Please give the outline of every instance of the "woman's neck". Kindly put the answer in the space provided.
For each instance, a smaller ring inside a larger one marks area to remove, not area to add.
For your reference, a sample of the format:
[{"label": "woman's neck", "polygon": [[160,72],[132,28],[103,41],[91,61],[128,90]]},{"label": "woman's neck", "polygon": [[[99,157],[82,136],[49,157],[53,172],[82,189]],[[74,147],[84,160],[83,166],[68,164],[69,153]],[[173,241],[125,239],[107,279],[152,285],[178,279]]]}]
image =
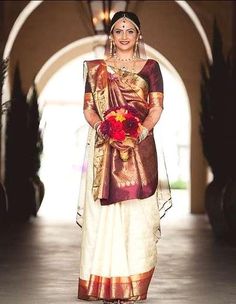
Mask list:
[{"label": "woman's neck", "polygon": [[124,59],[131,58],[133,57],[133,50],[123,52],[118,50],[117,49],[116,56],[119,57],[120,59]]}]

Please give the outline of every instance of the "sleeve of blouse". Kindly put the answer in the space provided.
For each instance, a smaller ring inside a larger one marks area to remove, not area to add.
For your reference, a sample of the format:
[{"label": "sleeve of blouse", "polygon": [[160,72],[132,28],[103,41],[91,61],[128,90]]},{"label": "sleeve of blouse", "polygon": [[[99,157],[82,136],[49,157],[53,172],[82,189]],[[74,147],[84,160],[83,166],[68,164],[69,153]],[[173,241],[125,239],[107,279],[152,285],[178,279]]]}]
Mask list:
[{"label": "sleeve of blouse", "polygon": [[163,81],[162,74],[160,68],[160,67],[157,61],[155,61],[152,68],[150,75],[149,84],[149,104],[150,108],[155,107],[160,107],[163,109],[164,109],[163,104],[163,99],[164,95],[163,88]]},{"label": "sleeve of blouse", "polygon": [[97,122],[101,121],[101,120],[96,111],[96,107],[95,105],[93,96],[90,83],[89,80],[89,74],[86,62],[84,62],[84,67],[83,65],[84,70],[85,86],[84,101],[83,110],[85,118],[92,128]]},{"label": "sleeve of blouse", "polygon": [[163,110],[163,81],[161,71],[158,62],[154,61],[152,67],[150,71],[149,82],[149,91],[148,98],[149,108],[149,112],[145,119],[142,126],[147,127],[148,131],[152,130],[159,120],[162,112]]},{"label": "sleeve of blouse", "polygon": [[95,110],[93,98],[93,96],[90,83],[89,80],[89,76],[87,64],[85,61],[83,67],[83,72],[85,83],[84,101],[84,105],[83,109],[86,110],[91,111],[89,110],[93,111]]}]

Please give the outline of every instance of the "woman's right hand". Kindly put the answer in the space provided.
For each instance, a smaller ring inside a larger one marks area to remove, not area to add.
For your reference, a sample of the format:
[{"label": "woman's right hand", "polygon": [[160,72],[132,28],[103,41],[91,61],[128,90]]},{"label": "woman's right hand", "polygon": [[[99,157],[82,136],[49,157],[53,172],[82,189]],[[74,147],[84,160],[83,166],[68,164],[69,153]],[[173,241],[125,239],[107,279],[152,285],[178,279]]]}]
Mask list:
[{"label": "woman's right hand", "polygon": [[98,121],[100,122],[95,123],[94,128],[96,131],[96,132],[100,138],[105,139],[103,140],[108,140],[108,136],[105,134],[101,132],[101,125],[102,121]]}]

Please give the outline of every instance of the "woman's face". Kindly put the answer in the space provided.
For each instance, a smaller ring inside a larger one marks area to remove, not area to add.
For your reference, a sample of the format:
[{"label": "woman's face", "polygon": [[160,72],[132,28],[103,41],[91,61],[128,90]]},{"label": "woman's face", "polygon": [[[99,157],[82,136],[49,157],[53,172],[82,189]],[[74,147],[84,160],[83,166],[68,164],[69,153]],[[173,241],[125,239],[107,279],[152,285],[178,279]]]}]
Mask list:
[{"label": "woman's face", "polygon": [[135,43],[138,37],[138,33],[134,25],[129,20],[125,19],[125,23],[123,18],[115,23],[112,34],[112,36],[115,44],[117,48],[123,51],[127,50],[128,51],[134,48]]}]

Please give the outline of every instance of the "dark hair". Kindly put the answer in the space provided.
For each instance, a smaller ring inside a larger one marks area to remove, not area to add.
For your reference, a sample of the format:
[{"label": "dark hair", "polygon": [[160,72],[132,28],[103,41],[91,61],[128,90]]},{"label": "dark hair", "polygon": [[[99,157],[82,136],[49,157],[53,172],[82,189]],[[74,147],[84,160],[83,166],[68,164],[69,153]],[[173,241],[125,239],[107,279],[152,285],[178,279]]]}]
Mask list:
[{"label": "dark hair", "polygon": [[109,33],[110,31],[110,30],[114,23],[121,18],[125,16],[130,19],[136,24],[139,29],[140,29],[141,26],[140,23],[138,16],[135,13],[127,11],[119,11],[117,12],[116,12],[111,20],[109,27]]}]

